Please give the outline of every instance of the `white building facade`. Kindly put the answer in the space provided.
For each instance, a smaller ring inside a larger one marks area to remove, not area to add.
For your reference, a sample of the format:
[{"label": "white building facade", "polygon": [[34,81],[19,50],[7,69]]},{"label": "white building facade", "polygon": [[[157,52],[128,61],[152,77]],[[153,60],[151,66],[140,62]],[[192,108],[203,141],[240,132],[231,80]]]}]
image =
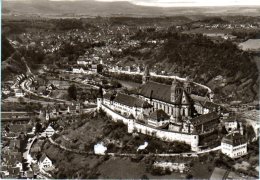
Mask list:
[{"label": "white building facade", "polygon": [[247,154],[247,143],[245,139],[241,134],[237,133],[232,133],[223,138],[221,144],[221,152],[232,158],[238,158]]}]

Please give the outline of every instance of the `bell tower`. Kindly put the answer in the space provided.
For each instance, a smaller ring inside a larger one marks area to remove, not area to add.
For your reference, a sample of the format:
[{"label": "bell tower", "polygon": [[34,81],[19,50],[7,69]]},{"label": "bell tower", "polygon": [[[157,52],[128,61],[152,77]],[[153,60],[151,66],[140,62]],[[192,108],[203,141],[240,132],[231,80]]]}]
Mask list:
[{"label": "bell tower", "polygon": [[146,66],[145,69],[142,79],[142,84],[143,84],[147,83],[150,79],[150,74],[148,66]]},{"label": "bell tower", "polygon": [[189,78],[187,76],[186,79],[184,83],[184,88],[187,94],[191,94],[192,89],[191,86],[191,82]]},{"label": "bell tower", "polygon": [[172,80],[171,91],[171,102],[176,102],[177,100],[177,99],[181,93],[181,88],[179,83],[176,79],[175,77],[173,81]]}]

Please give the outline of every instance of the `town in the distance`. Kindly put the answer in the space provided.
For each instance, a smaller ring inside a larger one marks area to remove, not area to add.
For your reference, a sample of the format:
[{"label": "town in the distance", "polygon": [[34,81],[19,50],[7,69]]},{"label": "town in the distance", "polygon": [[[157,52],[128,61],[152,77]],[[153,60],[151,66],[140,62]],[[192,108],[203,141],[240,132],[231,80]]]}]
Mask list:
[{"label": "town in the distance", "polygon": [[259,179],[259,121],[260,116],[259,105],[259,82],[258,67],[260,67],[260,18],[241,16],[203,16],[187,17],[183,16],[163,17],[104,17],[78,18],[30,17],[4,12],[2,23],[2,87],[1,100],[1,178],[84,179],[153,179]]}]

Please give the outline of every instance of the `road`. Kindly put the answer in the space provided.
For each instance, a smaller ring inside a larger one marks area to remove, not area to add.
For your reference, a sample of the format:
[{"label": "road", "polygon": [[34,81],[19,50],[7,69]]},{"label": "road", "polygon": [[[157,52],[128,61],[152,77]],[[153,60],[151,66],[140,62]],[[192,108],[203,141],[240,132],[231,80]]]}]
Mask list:
[{"label": "road", "polygon": [[30,151],[33,143],[37,137],[35,136],[31,139],[32,138],[28,139],[30,140],[30,142],[28,141],[26,148],[26,150],[23,154],[23,158],[27,161],[30,168],[30,171],[31,169],[32,171],[31,166],[33,159],[30,154]]},{"label": "road", "polygon": [[[188,80],[186,78],[182,78],[178,76],[173,76],[159,75],[153,72],[150,72],[150,75],[154,77],[167,78],[175,79],[173,78],[175,78],[180,81],[184,81]],[[135,75],[143,75],[143,73],[133,72],[121,71],[117,71],[109,70],[109,72],[116,72],[120,74],[120,73],[124,74]],[[212,96],[214,96],[214,94],[212,90],[208,87],[205,85],[199,83],[193,82],[195,85],[199,86],[204,89],[207,89],[209,94]]]},{"label": "road", "polygon": [[23,90],[29,94],[34,95],[34,96],[42,98],[48,100],[56,101],[61,102],[70,103],[70,101],[62,100],[63,99],[58,99],[50,97],[40,95],[31,91],[27,88],[28,82],[28,80],[24,80],[20,85]]},{"label": "road", "polygon": [[[25,102],[40,103],[44,105],[53,104],[56,102],[53,102],[41,100],[40,99],[38,100],[25,97],[23,97],[23,99]],[[19,101],[18,97],[9,97],[6,99],[2,100],[2,102],[19,102]]]},{"label": "road", "polygon": [[196,157],[200,154],[208,153],[209,152],[216,151],[220,150],[220,146],[217,147],[212,149],[209,149],[197,152],[185,153],[160,153],[156,154],[152,153],[146,154],[141,154],[135,153],[137,154],[131,153],[110,153],[100,154],[96,154],[93,152],[82,151],[74,149],[68,148],[62,145],[57,143],[50,137],[49,139],[48,137],[49,142],[57,147],[66,151],[72,152],[74,153],[92,155],[104,156],[106,155],[116,157],[114,156],[121,157],[135,157],[138,155],[142,155],[146,157],[174,157],[178,156],[189,157]]}]

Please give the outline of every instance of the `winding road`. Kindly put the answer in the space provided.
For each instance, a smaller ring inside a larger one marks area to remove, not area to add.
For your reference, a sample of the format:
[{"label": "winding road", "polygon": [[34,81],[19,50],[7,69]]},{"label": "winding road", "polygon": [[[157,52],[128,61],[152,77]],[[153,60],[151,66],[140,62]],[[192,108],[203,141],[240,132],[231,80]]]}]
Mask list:
[{"label": "winding road", "polygon": [[47,100],[49,100],[61,102],[70,103],[70,101],[62,100],[63,99],[58,99],[50,97],[39,95],[38,94],[33,92],[28,89],[28,81],[27,79],[23,81],[20,85],[20,86],[22,89],[23,90],[27,93]]},{"label": "winding road", "polygon": [[[187,79],[186,78],[182,78],[178,76],[173,76],[159,75],[154,72],[150,72],[150,75],[154,77],[165,78],[176,79],[180,81],[187,81]],[[214,92],[207,86],[196,82],[191,82],[194,84],[204,89],[207,89],[208,93],[210,96],[210,100],[213,101]],[[143,73],[133,72],[121,71],[117,71],[110,69],[109,72],[114,72],[115,74],[115,72],[120,74],[139,75],[143,75]]]}]

